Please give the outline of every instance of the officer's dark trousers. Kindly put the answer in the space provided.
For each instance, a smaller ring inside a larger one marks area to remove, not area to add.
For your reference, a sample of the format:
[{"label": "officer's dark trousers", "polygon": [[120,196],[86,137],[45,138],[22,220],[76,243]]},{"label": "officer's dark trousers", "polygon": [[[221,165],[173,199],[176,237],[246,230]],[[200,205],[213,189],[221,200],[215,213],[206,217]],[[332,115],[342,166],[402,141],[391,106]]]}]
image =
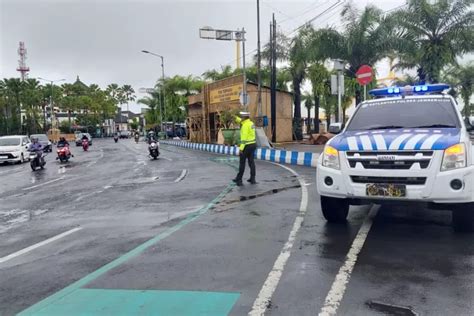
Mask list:
[{"label": "officer's dark trousers", "polygon": [[237,182],[241,182],[245,169],[245,163],[248,158],[248,162],[250,169],[250,180],[255,182],[256,172],[254,159],[254,155],[256,148],[256,144],[250,144],[245,146],[244,150],[240,155],[239,171],[236,178]]}]

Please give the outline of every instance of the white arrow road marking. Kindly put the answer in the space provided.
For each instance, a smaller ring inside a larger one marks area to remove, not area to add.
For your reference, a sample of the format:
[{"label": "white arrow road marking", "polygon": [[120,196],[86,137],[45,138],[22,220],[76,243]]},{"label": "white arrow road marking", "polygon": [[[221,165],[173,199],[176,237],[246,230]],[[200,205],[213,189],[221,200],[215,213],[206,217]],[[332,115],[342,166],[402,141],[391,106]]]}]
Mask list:
[{"label": "white arrow road marking", "polygon": [[187,169],[183,169],[181,175],[173,182],[177,183],[184,179],[184,178],[187,174]]},{"label": "white arrow road marking", "polygon": [[354,240],[344,263],[340,269],[330,290],[326,297],[324,306],[318,316],[325,316],[336,315],[337,310],[343,297],[352,272],[358,258],[358,256],[364,244],[373,223],[373,219],[376,215],[378,211],[378,207],[374,206],[360,228],[358,233]]},{"label": "white arrow road marking", "polygon": [[12,259],[29,252],[40,247],[60,239],[64,237],[82,229],[82,227],[77,227],[70,230],[50,238],[43,241],[34,245],[28,247],[16,252],[1,258],[0,259],[0,263],[3,263],[7,261]]},{"label": "white arrow road marking", "polygon": [[264,315],[268,305],[278,285],[289,257],[290,257],[292,248],[299,230],[303,222],[307,210],[308,200],[308,190],[302,177],[292,169],[286,166],[273,163],[289,171],[298,178],[301,188],[302,194],[299,212],[295,220],[287,241],[284,245],[260,291],[255,301],[251,310],[248,315],[256,316],[257,315]]}]

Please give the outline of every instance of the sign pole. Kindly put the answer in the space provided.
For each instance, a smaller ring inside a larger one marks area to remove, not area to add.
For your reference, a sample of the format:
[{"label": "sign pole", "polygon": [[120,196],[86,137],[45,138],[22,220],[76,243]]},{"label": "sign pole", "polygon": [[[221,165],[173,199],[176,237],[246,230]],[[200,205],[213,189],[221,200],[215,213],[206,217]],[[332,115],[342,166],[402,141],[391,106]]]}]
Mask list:
[{"label": "sign pole", "polygon": [[364,85],[364,102],[367,98],[367,85]]}]

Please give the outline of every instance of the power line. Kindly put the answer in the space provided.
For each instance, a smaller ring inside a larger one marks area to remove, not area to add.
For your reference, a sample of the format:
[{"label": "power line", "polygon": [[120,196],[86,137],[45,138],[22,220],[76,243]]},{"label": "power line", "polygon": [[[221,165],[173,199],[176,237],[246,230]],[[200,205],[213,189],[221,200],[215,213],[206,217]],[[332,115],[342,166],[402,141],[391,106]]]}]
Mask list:
[{"label": "power line", "polygon": [[325,14],[336,8],[341,5],[346,1],[344,0],[337,0],[337,2],[333,4],[322,12],[318,14],[309,20],[305,22],[305,23],[298,27],[288,34],[288,36],[290,36],[301,29],[302,28],[310,24]]}]

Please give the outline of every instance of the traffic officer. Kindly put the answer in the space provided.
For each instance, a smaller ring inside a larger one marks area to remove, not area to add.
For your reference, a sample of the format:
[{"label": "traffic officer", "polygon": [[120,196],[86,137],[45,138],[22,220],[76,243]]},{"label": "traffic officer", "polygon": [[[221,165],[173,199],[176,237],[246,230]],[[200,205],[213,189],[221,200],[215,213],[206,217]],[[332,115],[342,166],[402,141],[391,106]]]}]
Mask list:
[{"label": "traffic officer", "polygon": [[254,158],[254,153],[256,149],[256,134],[255,127],[254,123],[250,119],[250,112],[240,112],[240,117],[236,117],[236,122],[240,123],[241,127],[240,132],[240,137],[241,143],[239,147],[240,151],[240,158],[239,171],[236,177],[233,181],[239,186],[243,185],[242,184],[242,179],[245,169],[245,163],[247,158],[250,169],[250,177],[247,181],[252,184],[256,184],[256,174]]}]

